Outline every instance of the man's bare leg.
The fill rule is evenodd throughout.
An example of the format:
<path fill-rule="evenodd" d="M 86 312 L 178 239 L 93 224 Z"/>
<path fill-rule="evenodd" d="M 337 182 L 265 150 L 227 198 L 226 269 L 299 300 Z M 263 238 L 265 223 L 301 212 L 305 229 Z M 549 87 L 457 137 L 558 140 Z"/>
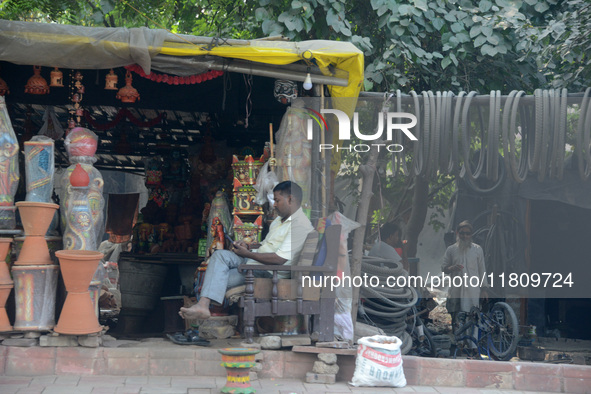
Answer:
<path fill-rule="evenodd" d="M 206 297 L 201 297 L 198 303 L 193 305 L 189 308 L 183 307 L 180 308 L 179 315 L 184 319 L 194 319 L 205 320 L 210 318 L 211 314 L 209 310 L 210 303 L 210 299 Z"/>

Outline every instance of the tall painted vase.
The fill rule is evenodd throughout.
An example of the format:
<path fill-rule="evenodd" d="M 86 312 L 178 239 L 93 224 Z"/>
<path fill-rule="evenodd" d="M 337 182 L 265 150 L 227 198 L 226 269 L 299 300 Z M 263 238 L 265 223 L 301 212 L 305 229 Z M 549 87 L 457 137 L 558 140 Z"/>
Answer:
<path fill-rule="evenodd" d="M 77 164 L 70 177 L 70 185 L 68 188 L 68 198 L 66 202 L 66 226 L 63 237 L 65 250 L 96 250 L 97 248 L 93 225 L 93 219 L 89 197 L 90 190 L 89 183 L 89 176 L 79 163 Z"/>
<path fill-rule="evenodd" d="M 9 117 L 4 97 L 0 95 L 0 229 L 14 229 L 16 225 L 15 217 L 14 196 L 17 190 L 20 177 L 18 159 L 19 145 Z"/>
<path fill-rule="evenodd" d="M 52 139 L 44 136 L 34 136 L 32 140 L 24 142 L 26 181 L 26 201 L 41 202 L 52 202 L 51 198 L 53 190 L 54 158 L 54 143 Z"/>

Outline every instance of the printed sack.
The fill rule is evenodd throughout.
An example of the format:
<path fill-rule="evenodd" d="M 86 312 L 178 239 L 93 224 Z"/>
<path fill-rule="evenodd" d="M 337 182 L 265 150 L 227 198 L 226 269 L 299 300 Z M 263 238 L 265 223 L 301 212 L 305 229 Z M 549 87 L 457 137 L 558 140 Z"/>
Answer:
<path fill-rule="evenodd" d="M 358 346 L 355 369 L 354 375 L 350 384 L 354 386 L 383 386 L 400 388 L 406 386 L 406 381 L 403 370 L 401 352 L 400 350 L 402 342 L 397 336 L 391 336 L 376 335 L 369 337 L 363 337 L 358 340 Z"/>

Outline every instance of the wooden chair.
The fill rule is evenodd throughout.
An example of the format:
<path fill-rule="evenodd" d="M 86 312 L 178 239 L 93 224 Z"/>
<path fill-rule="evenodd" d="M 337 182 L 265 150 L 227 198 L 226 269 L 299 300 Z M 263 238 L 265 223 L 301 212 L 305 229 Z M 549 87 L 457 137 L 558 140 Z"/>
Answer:
<path fill-rule="evenodd" d="M 329 286 L 322 286 L 318 284 L 330 283 L 330 279 L 324 279 L 336 275 L 341 229 L 341 225 L 332 225 L 325 229 L 324 238 L 318 242 L 318 234 L 315 230 L 307 236 L 300 258 L 296 265 L 289 266 L 279 265 L 241 265 L 238 269 L 246 273 L 245 278 L 245 293 L 239 304 L 243 309 L 244 333 L 247 342 L 251 343 L 253 339 L 255 321 L 256 317 L 271 316 L 313 315 L 313 319 L 311 332 L 316 333 L 319 341 L 332 341 L 334 337 L 334 321 L 335 301 L 334 290 Z M 254 270 L 262 270 L 273 271 L 273 278 L 254 278 Z M 302 286 L 302 275 L 316 276 L 315 283 L 317 287 L 306 282 L 306 286 Z M 278 271 L 291 271 L 291 279 L 278 279 Z M 326 254 L 320 253 L 322 242 L 326 242 Z"/>

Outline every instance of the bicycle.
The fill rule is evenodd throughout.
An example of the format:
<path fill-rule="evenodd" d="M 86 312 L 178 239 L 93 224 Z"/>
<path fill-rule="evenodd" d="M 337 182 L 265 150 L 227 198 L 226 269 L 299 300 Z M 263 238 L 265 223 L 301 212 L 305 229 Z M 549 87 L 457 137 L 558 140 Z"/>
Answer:
<path fill-rule="evenodd" d="M 518 341 L 518 332 L 519 328 L 517 318 L 512 308 L 507 304 L 503 302 L 495 302 L 489 312 L 484 313 L 477 307 L 472 307 L 471 312 L 461 312 L 458 319 L 466 321 L 456 330 L 454 330 L 454 337 L 456 344 L 456 348 L 453 357 L 456 358 L 458 350 L 468 356 L 482 359 L 483 355 L 491 359 L 506 361 L 513 357 L 517 347 Z"/>

